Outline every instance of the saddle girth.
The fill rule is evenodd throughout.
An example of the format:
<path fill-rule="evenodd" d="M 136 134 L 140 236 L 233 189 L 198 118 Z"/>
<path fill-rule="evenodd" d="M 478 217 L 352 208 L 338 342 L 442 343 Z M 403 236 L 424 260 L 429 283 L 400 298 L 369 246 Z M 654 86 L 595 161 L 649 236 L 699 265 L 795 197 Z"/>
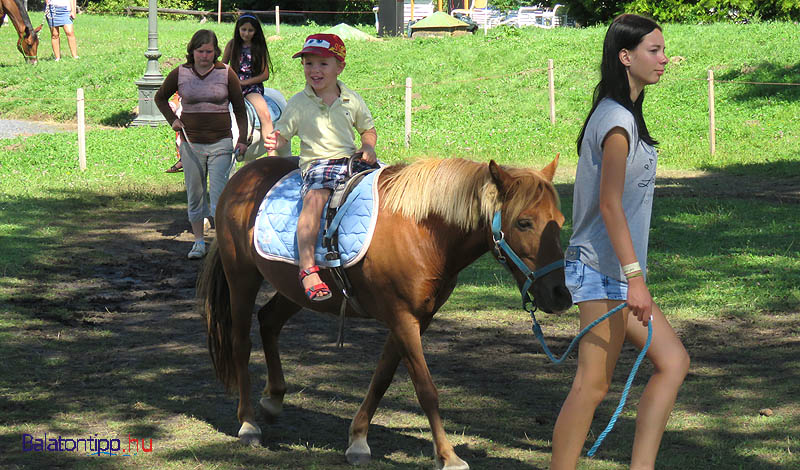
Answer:
<path fill-rule="evenodd" d="M 348 302 L 357 313 L 363 316 L 367 316 L 364 310 L 356 298 L 355 293 L 342 265 L 338 248 L 338 227 L 345 210 L 355 198 L 347 198 L 357 189 L 359 184 L 364 177 L 375 169 L 368 170 L 352 175 L 352 164 L 355 159 L 360 158 L 362 154 L 358 153 L 350 157 L 348 161 L 348 177 L 338 182 L 330 197 L 325 219 L 325 230 L 322 241 L 322 245 L 327 251 L 325 258 L 331 265 L 330 269 L 335 282 L 342 293 L 343 299 L 340 309 L 338 328 L 337 347 L 343 347 L 344 341 L 344 330 L 346 306 Z"/>

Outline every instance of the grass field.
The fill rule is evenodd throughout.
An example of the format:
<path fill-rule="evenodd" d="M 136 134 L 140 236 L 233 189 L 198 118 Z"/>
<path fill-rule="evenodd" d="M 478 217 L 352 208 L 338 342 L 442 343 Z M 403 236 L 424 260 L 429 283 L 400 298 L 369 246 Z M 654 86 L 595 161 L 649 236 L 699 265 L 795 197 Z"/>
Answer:
<path fill-rule="evenodd" d="M 75 131 L 0 140 L 0 356 L 0 468 L 192 468 L 343 469 L 347 426 L 366 389 L 383 337 L 384 329 L 370 322 L 352 321 L 346 349 L 335 349 L 335 320 L 304 313 L 288 325 L 281 340 L 289 390 L 286 414 L 274 425 L 263 424 L 265 448 L 246 448 L 236 445 L 235 401 L 213 380 L 201 323 L 191 309 L 196 266 L 183 259 L 192 238 L 186 231 L 182 177 L 162 173 L 175 160 L 174 135 L 168 128 L 125 128 L 137 104 L 135 83 L 145 68 L 146 19 L 81 15 L 76 23 L 81 60 L 51 61 L 48 32 L 43 34 L 38 67 L 26 66 L 17 52 L 14 28 L 0 27 L 0 117 L 74 124 L 76 87 L 86 89 L 88 170 L 78 171 Z M 799 469 L 800 406 L 795 392 L 800 388 L 800 154 L 800 87 L 743 82 L 800 83 L 800 49 L 787 46 L 798 37 L 795 23 L 758 23 L 746 25 L 664 25 L 668 56 L 676 57 L 659 85 L 649 88 L 645 108 L 650 130 L 661 143 L 650 252 L 650 288 L 692 354 L 693 364 L 665 436 L 658 468 Z M 569 221 L 576 137 L 589 106 L 604 29 L 498 30 L 459 39 L 348 43 L 348 65 L 341 79 L 364 96 L 376 118 L 379 157 L 391 163 L 428 156 L 463 157 L 515 165 L 543 166 L 558 152 L 563 156 L 556 183 Z M 473 468 L 546 469 L 552 426 L 574 372 L 574 359 L 561 367 L 549 365 L 530 332 L 509 276 L 489 257 L 471 266 L 423 340 L 450 437 Z M 430 468 L 430 432 L 403 369 L 379 408 L 370 436 L 375 461 L 365 468 Z M 99 457 L 73 453 L 22 452 L 22 436 L 46 433 L 75 437 L 153 437 L 154 451 L 130 457 Z M 317 26 L 281 26 L 282 38 L 269 43 L 277 71 L 268 84 L 291 96 L 303 86 L 299 63 L 289 58 Z M 583 460 L 581 469 L 623 469 L 629 457 L 636 401 L 650 366 L 645 363 L 622 418 L 596 458 Z M 159 19 L 162 72 L 179 64 L 198 22 Z M 606 424 L 635 353 L 626 348 L 609 398 L 598 411 L 588 446 Z M 576 316 L 542 317 L 552 348 L 562 351 L 576 331 Z M 717 154 L 708 155 L 707 69 L 726 82 L 716 85 Z M 415 82 L 412 146 L 403 143 L 403 84 L 409 75 Z M 546 59 L 555 59 L 557 123 L 549 124 Z M 263 387 L 264 363 L 256 333 L 251 367 L 256 394 Z M 233 33 L 231 24 L 206 24 L 224 41 Z"/>

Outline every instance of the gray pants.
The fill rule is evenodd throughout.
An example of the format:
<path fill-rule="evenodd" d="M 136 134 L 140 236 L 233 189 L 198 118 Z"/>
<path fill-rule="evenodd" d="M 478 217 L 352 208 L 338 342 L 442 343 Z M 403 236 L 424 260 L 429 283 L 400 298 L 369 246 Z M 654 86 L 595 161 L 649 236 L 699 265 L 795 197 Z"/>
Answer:
<path fill-rule="evenodd" d="M 212 144 L 203 144 L 182 142 L 179 149 L 183 166 L 188 205 L 188 217 L 190 222 L 197 222 L 206 217 L 214 215 L 218 199 L 229 177 L 231 171 L 233 146 L 232 139 L 226 138 Z M 207 183 L 207 178 L 209 182 L 208 194 L 210 199 L 206 199 Z"/>

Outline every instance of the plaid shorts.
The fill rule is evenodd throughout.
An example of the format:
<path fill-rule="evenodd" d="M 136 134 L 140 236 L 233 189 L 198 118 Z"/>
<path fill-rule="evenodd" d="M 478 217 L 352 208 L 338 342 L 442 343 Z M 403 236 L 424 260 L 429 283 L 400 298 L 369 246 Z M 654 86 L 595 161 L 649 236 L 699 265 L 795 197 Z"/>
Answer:
<path fill-rule="evenodd" d="M 301 199 L 305 196 L 309 190 L 326 188 L 331 190 L 335 188 L 338 182 L 343 179 L 347 178 L 347 166 L 348 158 L 341 158 L 337 159 L 331 159 L 321 160 L 312 164 L 302 176 Z M 354 161 L 353 168 L 353 174 L 371 169 L 379 165 L 372 166 L 360 159 Z"/>

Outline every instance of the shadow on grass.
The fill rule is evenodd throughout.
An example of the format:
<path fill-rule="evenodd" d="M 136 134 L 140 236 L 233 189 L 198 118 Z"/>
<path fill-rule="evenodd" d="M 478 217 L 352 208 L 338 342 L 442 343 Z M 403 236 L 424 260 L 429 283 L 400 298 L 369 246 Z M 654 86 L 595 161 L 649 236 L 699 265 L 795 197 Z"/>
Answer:
<path fill-rule="evenodd" d="M 285 412 L 273 425 L 262 423 L 264 448 L 252 449 L 236 445 L 236 398 L 226 394 L 215 380 L 206 349 L 203 320 L 193 310 L 194 280 L 199 264 L 184 259 L 192 237 L 176 228 L 176 220 L 184 220 L 181 194 L 169 195 L 121 212 L 120 201 L 78 191 L 67 199 L 15 201 L 11 217 L 16 225 L 45 217 L 65 231 L 61 236 L 24 232 L 15 240 L 0 241 L 19 252 L 18 285 L 0 285 L 0 356 L 0 427 L 0 466 L 15 468 L 118 468 L 118 460 L 65 453 L 21 452 L 22 433 L 80 436 L 152 438 L 156 449 L 147 465 L 170 462 L 177 468 L 219 467 L 304 468 L 349 468 L 344 459 L 349 422 L 365 392 L 387 331 L 369 320 L 349 320 L 345 349 L 336 349 L 336 319 L 303 311 L 287 324 L 280 339 L 289 390 Z M 800 384 L 797 344 L 800 320 L 797 313 L 771 317 L 769 329 L 749 318 L 730 317 L 723 322 L 688 320 L 675 325 L 693 358 L 693 368 L 681 392 L 677 429 L 665 433 L 660 462 L 664 467 L 787 469 L 797 458 L 772 459 L 788 436 L 800 434 L 793 394 Z M 442 414 L 460 456 L 475 468 L 545 469 L 553 425 L 574 373 L 574 359 L 562 366 L 549 365 L 522 315 L 510 324 L 485 314 L 473 317 L 445 313 L 437 316 L 423 340 L 431 373 L 439 389 Z M 677 253 L 684 257 L 705 256 L 710 246 L 734 256 L 749 230 L 750 250 L 766 255 L 794 239 L 794 233 L 781 227 L 759 233 L 769 220 L 791 219 L 797 206 L 673 197 L 657 203 L 653 240 L 657 257 Z M 375 462 L 367 468 L 417 468 L 431 464 L 430 432 L 402 366 L 377 414 L 369 436 Z M 480 289 L 511 279 L 487 256 L 463 273 L 461 284 L 479 289 L 457 289 L 450 301 L 484 310 L 504 309 L 513 301 Z M 626 412 L 599 451 L 597 465 L 628 461 L 634 421 Z M 596 414 L 588 446 L 610 418 L 636 351 L 624 348 L 611 393 Z M 251 362 L 253 399 L 259 396 L 266 372 L 256 327 Z M 680 214 L 711 211 L 722 214 L 686 238 L 686 226 L 672 220 Z M 765 406 L 789 414 L 784 425 L 758 426 L 741 422 Z M 674 278 L 686 283 L 674 286 L 692 296 L 692 275 L 665 263 L 663 283 Z M 561 352 L 572 338 L 569 332 L 548 333 L 550 347 Z M 651 368 L 644 364 L 631 394 L 630 411 Z M 722 265 L 722 277 L 740 275 L 734 265 Z M 571 188 L 565 185 L 558 190 L 571 197 Z M 571 199 L 564 198 L 566 216 Z"/>
<path fill-rule="evenodd" d="M 116 127 L 124 127 L 130 124 L 138 115 L 130 111 L 120 111 L 109 116 L 107 116 L 100 120 L 100 123 L 104 125 Z"/>
<path fill-rule="evenodd" d="M 800 76 L 800 63 L 789 65 L 774 64 L 769 62 L 763 62 L 753 65 L 749 65 L 737 70 L 729 70 L 714 76 L 716 80 L 724 80 L 750 82 L 768 83 L 771 85 L 761 84 L 751 84 L 745 83 L 741 84 L 742 90 L 731 94 L 730 99 L 741 101 L 764 98 L 777 101 L 795 101 L 800 99 L 800 85 L 798 85 L 798 76 Z M 718 86 L 729 86 L 732 84 L 721 84 Z"/>

